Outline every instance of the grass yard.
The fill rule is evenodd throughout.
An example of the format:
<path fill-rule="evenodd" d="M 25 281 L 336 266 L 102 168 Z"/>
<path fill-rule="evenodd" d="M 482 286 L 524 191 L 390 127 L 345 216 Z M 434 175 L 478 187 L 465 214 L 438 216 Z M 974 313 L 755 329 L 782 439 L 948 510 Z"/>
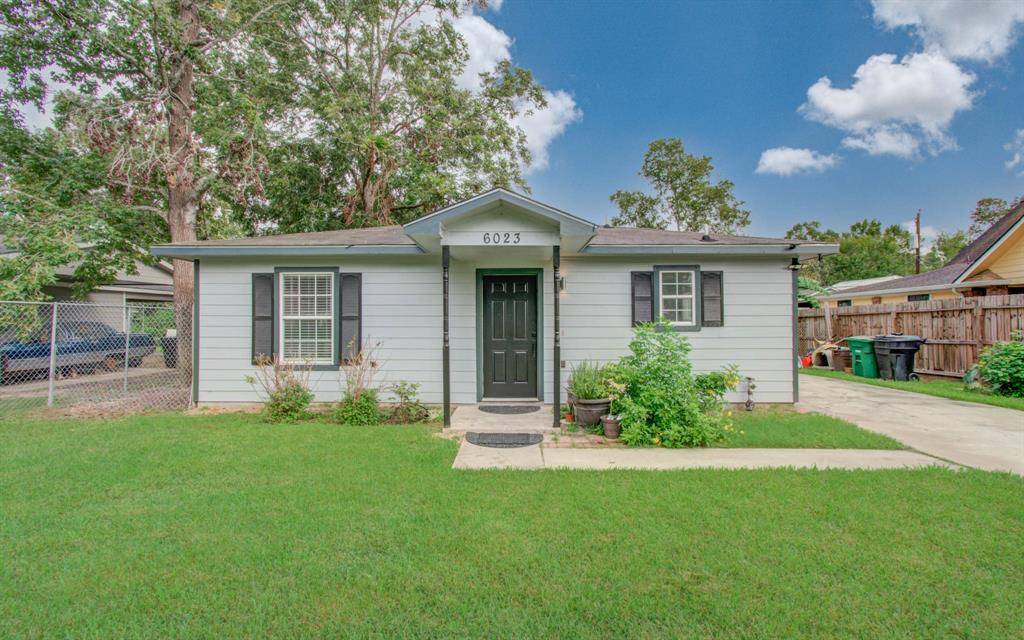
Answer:
<path fill-rule="evenodd" d="M 752 412 L 737 410 L 732 413 L 738 433 L 733 434 L 725 441 L 715 446 L 727 448 L 830 448 L 871 449 L 903 449 L 907 447 L 890 437 L 862 429 L 852 423 L 836 418 L 819 414 L 801 414 L 788 407 L 758 407 Z"/>
<path fill-rule="evenodd" d="M 818 637 L 1021 637 L 1024 583 L 1024 479 L 1002 474 L 934 469 L 854 472 L 799 470 L 642 472 L 638 471 L 452 471 L 456 442 L 433 437 L 429 427 L 352 428 L 323 424 L 267 425 L 248 415 L 192 416 L 167 415 L 102 421 L 0 421 L 0 637 L 192 638 L 295 637 Z"/>
<path fill-rule="evenodd" d="M 800 370 L 801 374 L 837 379 L 929 395 L 954 400 L 978 403 L 1024 411 L 1024 398 L 1019 398 L 1000 396 L 980 390 L 967 390 L 960 381 L 935 379 L 916 381 L 898 381 L 878 379 L 870 379 L 826 369 L 804 369 Z"/>

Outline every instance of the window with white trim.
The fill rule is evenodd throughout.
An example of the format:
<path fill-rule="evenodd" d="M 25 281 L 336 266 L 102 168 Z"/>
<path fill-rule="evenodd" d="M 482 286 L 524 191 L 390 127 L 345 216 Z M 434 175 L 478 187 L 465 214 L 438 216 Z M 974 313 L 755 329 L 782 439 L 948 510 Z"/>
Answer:
<path fill-rule="evenodd" d="M 659 305 L 660 315 L 676 326 L 695 326 L 695 272 L 691 270 L 664 270 L 660 272 L 659 291 Z"/>
<path fill-rule="evenodd" d="M 281 325 L 280 330 L 282 359 L 287 362 L 334 363 L 334 274 L 329 272 L 285 272 L 280 274 L 281 300 Z"/>

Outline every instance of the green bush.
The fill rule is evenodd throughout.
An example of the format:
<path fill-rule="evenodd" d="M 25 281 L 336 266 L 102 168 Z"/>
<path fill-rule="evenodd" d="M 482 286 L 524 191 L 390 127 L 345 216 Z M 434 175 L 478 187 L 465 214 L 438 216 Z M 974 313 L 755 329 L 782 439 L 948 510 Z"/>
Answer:
<path fill-rule="evenodd" d="M 308 408 L 314 397 L 314 393 L 301 383 L 295 382 L 283 386 L 269 393 L 263 408 L 263 414 L 266 420 L 272 422 L 293 422 L 304 419 L 309 415 Z"/>
<path fill-rule="evenodd" d="M 572 368 L 568 384 L 569 390 L 577 399 L 586 400 L 598 400 L 608 398 L 609 392 L 607 384 L 608 376 L 608 368 L 589 361 L 582 361 Z"/>
<path fill-rule="evenodd" d="M 1016 331 L 1012 341 L 996 343 L 985 349 L 979 356 L 978 369 L 981 379 L 991 386 L 994 392 L 999 395 L 1017 397 L 1024 397 L 1024 344 L 1021 340 L 1021 333 Z"/>
<path fill-rule="evenodd" d="M 346 393 L 345 397 L 338 403 L 333 412 L 333 420 L 340 424 L 361 426 L 378 425 L 384 421 L 384 417 L 380 407 L 377 391 L 370 389 L 366 389 L 356 396 Z"/>
<path fill-rule="evenodd" d="M 392 390 L 398 401 L 391 409 L 388 417 L 390 422 L 397 424 L 407 424 L 424 422 L 429 419 L 429 410 L 418 400 L 419 383 L 400 382 L 395 384 Z"/>
<path fill-rule="evenodd" d="M 690 350 L 689 341 L 663 320 L 656 324 L 641 324 L 634 329 L 635 335 L 629 346 L 631 354 L 607 370 L 612 377 L 613 399 L 611 411 L 621 417 L 621 441 L 630 446 L 654 445 L 674 448 L 707 446 L 724 438 L 732 428 L 728 415 L 722 410 L 721 399 L 727 389 L 734 388 L 739 379 L 733 367 L 724 372 L 694 377 L 688 357 Z"/>

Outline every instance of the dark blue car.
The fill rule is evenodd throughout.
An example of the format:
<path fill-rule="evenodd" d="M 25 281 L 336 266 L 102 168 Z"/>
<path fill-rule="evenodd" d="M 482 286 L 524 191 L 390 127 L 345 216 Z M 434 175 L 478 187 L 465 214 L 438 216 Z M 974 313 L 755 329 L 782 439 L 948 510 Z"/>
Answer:
<path fill-rule="evenodd" d="M 92 372 L 98 369 L 115 370 L 123 366 L 127 354 L 129 366 L 135 367 L 141 365 L 142 359 L 155 351 L 155 339 L 148 334 L 134 333 L 129 336 L 126 353 L 126 335 L 113 329 L 104 323 L 92 321 L 57 322 L 56 339 L 57 346 L 55 366 L 60 373 L 68 374 L 72 371 L 84 373 Z M 24 381 L 39 373 L 44 373 L 49 370 L 51 350 L 50 339 L 50 327 L 45 327 L 27 340 L 11 340 L 0 343 L 0 382 L 7 384 Z"/>

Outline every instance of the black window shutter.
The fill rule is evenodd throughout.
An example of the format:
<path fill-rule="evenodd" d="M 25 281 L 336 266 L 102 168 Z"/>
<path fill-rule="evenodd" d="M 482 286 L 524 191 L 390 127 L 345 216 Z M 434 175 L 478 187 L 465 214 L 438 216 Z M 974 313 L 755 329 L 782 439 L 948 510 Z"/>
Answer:
<path fill-rule="evenodd" d="M 652 288 L 653 272 L 631 272 L 632 321 L 632 325 L 635 326 L 641 322 L 653 322 Z"/>
<path fill-rule="evenodd" d="M 348 362 L 358 355 L 361 349 L 361 273 L 340 273 L 340 299 L 339 337 L 340 351 L 342 362 Z"/>
<path fill-rule="evenodd" d="M 274 283 L 275 279 L 273 273 L 253 273 L 252 278 L 252 347 L 251 360 L 255 364 L 258 358 L 263 357 L 273 359 L 274 355 L 274 310 L 275 306 Z"/>
<path fill-rule="evenodd" d="M 723 280 L 723 271 L 701 271 L 701 304 L 702 326 L 709 327 L 721 327 L 724 323 Z"/>

